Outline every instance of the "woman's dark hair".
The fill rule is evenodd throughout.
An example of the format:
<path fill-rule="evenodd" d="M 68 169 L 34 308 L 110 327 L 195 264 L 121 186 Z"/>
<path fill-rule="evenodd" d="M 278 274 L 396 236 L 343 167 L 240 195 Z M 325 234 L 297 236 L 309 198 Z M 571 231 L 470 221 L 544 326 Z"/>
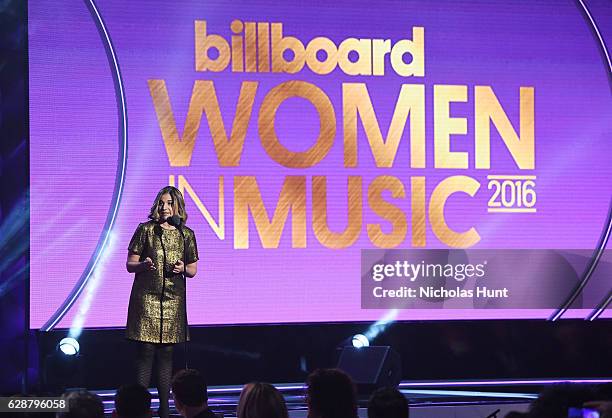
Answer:
<path fill-rule="evenodd" d="M 310 418 L 357 418 L 357 404 L 356 389 L 354 383 L 348 375 L 339 369 L 317 369 L 309 375 L 306 382 L 307 386 L 307 401 Z"/>

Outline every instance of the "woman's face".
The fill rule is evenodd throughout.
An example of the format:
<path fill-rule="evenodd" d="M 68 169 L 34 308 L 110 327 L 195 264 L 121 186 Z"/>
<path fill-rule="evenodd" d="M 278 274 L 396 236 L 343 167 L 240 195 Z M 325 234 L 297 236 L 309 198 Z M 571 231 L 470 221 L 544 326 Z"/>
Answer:
<path fill-rule="evenodd" d="M 158 205 L 158 213 L 160 217 L 160 220 L 165 221 L 174 215 L 173 206 L 173 201 L 172 196 L 168 193 L 162 195 Z"/>

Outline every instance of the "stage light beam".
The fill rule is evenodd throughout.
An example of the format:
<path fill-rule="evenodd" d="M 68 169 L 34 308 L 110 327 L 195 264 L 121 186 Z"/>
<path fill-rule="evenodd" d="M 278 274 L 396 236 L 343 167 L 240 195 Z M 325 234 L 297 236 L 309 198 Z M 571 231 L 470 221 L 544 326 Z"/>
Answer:
<path fill-rule="evenodd" d="M 395 320 L 399 311 L 398 309 L 390 309 L 384 316 L 369 327 L 364 333 L 365 338 L 370 341 L 374 340 L 377 336 L 386 330 Z"/>

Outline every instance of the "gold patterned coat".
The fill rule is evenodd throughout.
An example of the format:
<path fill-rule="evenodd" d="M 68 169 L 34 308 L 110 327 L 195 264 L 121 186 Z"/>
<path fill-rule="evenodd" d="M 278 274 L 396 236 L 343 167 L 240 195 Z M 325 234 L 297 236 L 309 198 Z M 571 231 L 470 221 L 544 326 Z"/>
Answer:
<path fill-rule="evenodd" d="M 139 261 L 144 261 L 147 257 L 151 258 L 157 270 L 137 272 L 135 276 L 129 302 L 126 337 L 133 340 L 154 343 L 179 343 L 189 339 L 188 329 L 186 329 L 186 302 L 185 281 L 181 274 L 176 274 L 172 272 L 175 262 L 183 258 L 183 242 L 179 229 L 166 230 L 153 220 L 139 225 L 131 240 L 128 248 L 130 252 L 140 255 Z M 190 264 L 198 260 L 198 254 L 194 231 L 189 228 L 183 227 L 186 249 L 186 264 Z"/>

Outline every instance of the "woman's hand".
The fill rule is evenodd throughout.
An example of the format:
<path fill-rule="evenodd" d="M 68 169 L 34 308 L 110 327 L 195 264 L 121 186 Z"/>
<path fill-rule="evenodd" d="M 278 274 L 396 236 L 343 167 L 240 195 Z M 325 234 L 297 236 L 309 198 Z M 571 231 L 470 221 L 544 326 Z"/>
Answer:
<path fill-rule="evenodd" d="M 147 257 L 141 264 L 143 268 L 144 271 L 152 271 L 156 270 L 156 267 L 150 257 Z"/>
<path fill-rule="evenodd" d="M 184 269 L 184 264 L 182 260 L 179 260 L 174 264 L 173 273 L 177 274 L 179 273 L 183 273 Z"/>
<path fill-rule="evenodd" d="M 173 273 L 178 274 L 185 273 L 186 276 L 190 278 L 195 276 L 197 272 L 197 262 L 192 263 L 185 266 L 184 262 L 181 260 L 179 260 L 174 264 Z"/>
<path fill-rule="evenodd" d="M 127 259 L 126 266 L 128 272 L 133 273 L 137 273 L 145 271 L 152 271 L 156 270 L 156 266 L 150 257 L 147 257 L 144 261 L 140 262 L 140 255 L 130 252 Z"/>

